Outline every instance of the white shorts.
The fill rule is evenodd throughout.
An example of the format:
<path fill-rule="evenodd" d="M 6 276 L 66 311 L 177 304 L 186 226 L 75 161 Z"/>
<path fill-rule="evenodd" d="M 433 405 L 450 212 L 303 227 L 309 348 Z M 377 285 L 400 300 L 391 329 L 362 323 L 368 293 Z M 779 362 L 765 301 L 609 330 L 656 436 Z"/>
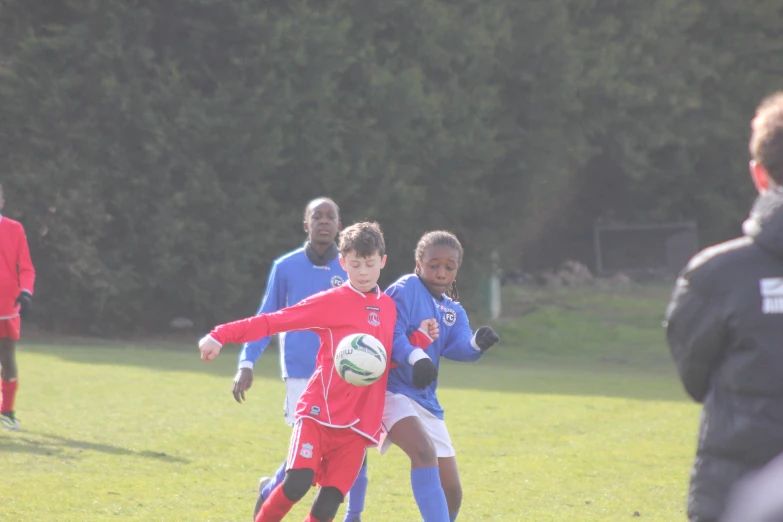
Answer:
<path fill-rule="evenodd" d="M 295 425 L 295 415 L 297 407 L 297 404 L 307 385 L 310 379 L 298 378 L 285 378 L 286 390 L 286 395 L 284 403 L 284 413 L 287 424 L 291 426 Z"/>
<path fill-rule="evenodd" d="M 413 400 L 404 395 L 387 392 L 385 398 L 385 404 L 382 422 L 383 427 L 380 439 L 379 450 L 381 454 L 386 453 L 393 443 L 387 436 L 388 432 L 398 421 L 407 417 L 415 416 L 419 418 L 423 424 L 433 443 L 438 458 L 452 457 L 456 454 L 444 420 L 438 418 Z"/>

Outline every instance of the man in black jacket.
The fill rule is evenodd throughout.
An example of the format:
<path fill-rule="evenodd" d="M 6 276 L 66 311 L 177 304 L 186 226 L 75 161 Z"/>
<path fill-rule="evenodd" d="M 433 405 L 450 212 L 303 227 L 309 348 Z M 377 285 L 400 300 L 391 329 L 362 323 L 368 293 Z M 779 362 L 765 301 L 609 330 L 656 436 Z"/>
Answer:
<path fill-rule="evenodd" d="M 750 173 L 759 195 L 743 228 L 743 237 L 706 249 L 694 257 L 678 279 L 667 310 L 667 339 L 685 389 L 694 400 L 704 404 L 697 451 L 692 474 L 688 502 L 688 516 L 692 522 L 713 522 L 720 519 L 730 490 L 742 477 L 763 466 L 783 451 L 783 91 L 763 100 L 751 124 L 750 155 Z"/>

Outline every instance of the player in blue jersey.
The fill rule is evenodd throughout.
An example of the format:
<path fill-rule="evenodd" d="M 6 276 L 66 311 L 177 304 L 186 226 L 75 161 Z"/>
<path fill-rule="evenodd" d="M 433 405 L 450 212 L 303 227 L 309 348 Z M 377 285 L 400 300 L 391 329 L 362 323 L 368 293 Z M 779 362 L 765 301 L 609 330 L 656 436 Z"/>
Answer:
<path fill-rule="evenodd" d="M 476 361 L 500 339 L 489 325 L 472 332 L 466 312 L 457 300 L 456 277 L 463 255 L 462 246 L 454 234 L 442 230 L 425 233 L 418 243 L 415 254 L 416 266 L 415 273 L 403 276 L 387 289 L 386 293 L 394 299 L 398 312 L 394 341 L 393 361 L 398 365 L 390 371 L 383 420 L 384 432 L 379 450 L 384 454 L 392 443 L 400 447 L 411 459 L 411 480 L 415 499 L 425 521 L 455 521 L 461 504 L 462 492 L 453 446 L 444 421 L 444 413 L 436 395 L 438 362 L 441 356 L 458 361 Z M 438 325 L 425 332 L 419 326 L 424 321 L 434 317 Z M 437 480 L 443 488 L 433 492 L 432 485 Z"/>
<path fill-rule="evenodd" d="M 341 227 L 339 208 L 335 202 L 328 198 L 319 198 L 312 201 L 306 206 L 304 216 L 304 230 L 309 237 L 304 246 L 280 257 L 274 262 L 269 275 L 266 289 L 257 313 L 271 313 L 295 304 L 314 294 L 343 284 L 347 277 L 345 270 L 341 267 L 335 238 Z M 278 334 L 282 375 L 286 385 L 284 412 L 287 423 L 293 427 L 297 403 L 315 369 L 320 340 L 316 333 L 304 330 Z M 233 394 L 236 401 L 241 403 L 245 398 L 245 393 L 253 383 L 253 366 L 270 342 L 270 336 L 244 345 L 239 357 L 239 367 L 233 385 Z M 360 521 L 360 515 L 363 510 L 368 479 L 365 460 L 358 477 L 348 496 L 348 505 L 345 522 Z M 285 476 L 286 463 L 284 461 L 274 476 L 261 478 L 254 514 L 255 518 L 264 501 Z"/>

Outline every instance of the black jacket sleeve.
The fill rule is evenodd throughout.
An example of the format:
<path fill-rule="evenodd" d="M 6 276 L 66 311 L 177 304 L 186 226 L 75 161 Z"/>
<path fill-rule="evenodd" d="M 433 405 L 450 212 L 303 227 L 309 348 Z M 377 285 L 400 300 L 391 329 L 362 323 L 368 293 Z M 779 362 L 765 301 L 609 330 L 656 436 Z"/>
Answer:
<path fill-rule="evenodd" d="M 687 276 L 679 277 L 666 312 L 667 341 L 685 389 L 696 402 L 703 402 L 709 390 L 712 375 L 722 359 L 725 349 L 724 345 L 725 327 L 723 322 L 722 303 L 715 295 L 704 295 L 704 291 L 697 290 Z"/>

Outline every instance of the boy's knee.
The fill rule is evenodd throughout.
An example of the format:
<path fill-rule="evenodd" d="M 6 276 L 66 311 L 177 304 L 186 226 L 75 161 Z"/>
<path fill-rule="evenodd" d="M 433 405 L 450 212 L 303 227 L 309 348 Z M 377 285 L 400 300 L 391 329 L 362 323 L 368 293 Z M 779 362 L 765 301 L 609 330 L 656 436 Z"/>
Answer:
<path fill-rule="evenodd" d="M 283 492 L 288 499 L 294 502 L 297 502 L 306 495 L 312 485 L 314 478 L 314 472 L 310 469 L 292 469 L 287 472 L 282 484 Z"/>
<path fill-rule="evenodd" d="M 409 454 L 411 460 L 414 467 L 426 467 L 437 466 L 437 456 L 435 448 L 431 440 L 428 438 L 417 441 L 417 445 L 412 450 Z"/>
<path fill-rule="evenodd" d="M 311 510 L 311 516 L 320 522 L 328 522 L 334 518 L 338 510 L 339 506 L 343 501 L 343 495 L 340 490 L 334 487 L 324 487 L 319 490 Z"/>

